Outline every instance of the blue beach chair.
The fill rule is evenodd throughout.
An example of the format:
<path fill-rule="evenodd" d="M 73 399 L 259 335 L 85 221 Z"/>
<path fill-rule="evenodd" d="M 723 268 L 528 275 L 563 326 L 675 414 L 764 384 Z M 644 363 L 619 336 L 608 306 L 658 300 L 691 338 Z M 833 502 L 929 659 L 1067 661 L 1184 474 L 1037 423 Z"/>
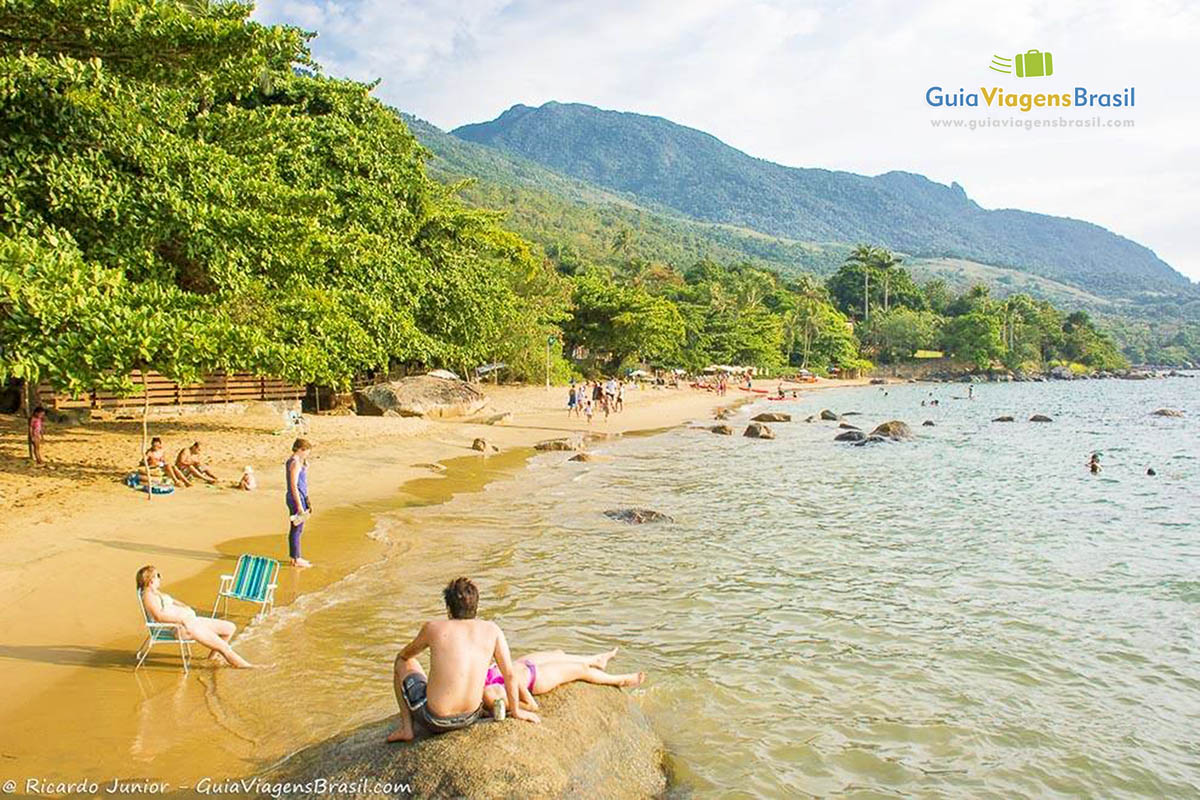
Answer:
<path fill-rule="evenodd" d="M 185 674 L 189 672 L 190 660 L 190 644 L 194 642 L 186 633 L 181 624 L 155 621 L 148 612 L 143 602 L 141 592 L 137 590 L 137 602 L 148 631 L 147 637 L 137 652 L 135 671 L 143 664 L 153 646 L 158 643 L 178 643 L 182 662 Z"/>
<path fill-rule="evenodd" d="M 239 557 L 234 575 L 222 575 L 212 614 L 214 618 L 218 616 L 218 607 L 224 599 L 224 605 L 220 613 L 226 613 L 229 598 L 260 605 L 260 610 L 254 619 L 259 619 L 269 613 L 273 606 L 276 580 L 280 566 L 279 561 L 262 556 L 243 554 Z"/>

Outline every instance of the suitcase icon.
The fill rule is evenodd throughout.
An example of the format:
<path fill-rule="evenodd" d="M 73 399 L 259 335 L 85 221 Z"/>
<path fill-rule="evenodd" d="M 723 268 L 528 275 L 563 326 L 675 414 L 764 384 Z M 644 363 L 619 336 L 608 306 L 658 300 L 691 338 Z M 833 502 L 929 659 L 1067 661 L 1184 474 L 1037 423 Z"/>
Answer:
<path fill-rule="evenodd" d="M 1052 54 L 1048 52 L 1042 52 L 1032 49 L 1023 54 L 1017 54 L 1015 58 L 1016 76 L 1021 77 L 1039 77 L 1052 75 L 1053 69 Z"/>

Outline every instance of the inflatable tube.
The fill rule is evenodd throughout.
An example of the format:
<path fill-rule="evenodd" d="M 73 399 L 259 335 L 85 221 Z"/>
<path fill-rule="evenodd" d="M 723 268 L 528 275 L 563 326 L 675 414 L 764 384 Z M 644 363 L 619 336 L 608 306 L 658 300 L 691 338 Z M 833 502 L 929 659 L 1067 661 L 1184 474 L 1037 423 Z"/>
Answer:
<path fill-rule="evenodd" d="M 145 488 L 141 481 L 138 473 L 134 472 L 129 474 L 125 480 L 125 484 L 129 487 L 138 491 L 144 492 Z M 151 484 L 151 493 L 158 495 L 168 495 L 176 491 L 173 484 L 158 483 L 156 484 Z"/>

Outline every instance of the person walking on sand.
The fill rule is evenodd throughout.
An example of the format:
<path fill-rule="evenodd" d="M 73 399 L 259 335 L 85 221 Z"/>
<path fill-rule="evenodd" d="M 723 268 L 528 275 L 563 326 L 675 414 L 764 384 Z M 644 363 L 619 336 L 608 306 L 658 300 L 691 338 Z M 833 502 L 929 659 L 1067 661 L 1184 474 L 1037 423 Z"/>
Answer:
<path fill-rule="evenodd" d="M 301 556 L 301 542 L 305 521 L 312 511 L 308 496 L 307 468 L 312 446 L 305 438 L 297 438 L 293 444 L 292 455 L 285 463 L 286 503 L 289 515 L 288 549 L 292 566 L 303 569 L 313 565 Z"/>
<path fill-rule="evenodd" d="M 623 413 L 625 396 L 626 385 L 624 381 L 619 381 L 618 384 L 617 391 L 616 410 Z"/>
<path fill-rule="evenodd" d="M 37 466 L 44 466 L 45 462 L 42 453 L 42 444 L 44 436 L 44 427 L 46 412 L 43 406 L 37 405 L 31 414 L 28 421 L 27 438 L 29 457 Z"/>
<path fill-rule="evenodd" d="M 469 578 L 459 577 L 449 583 L 442 592 L 449 618 L 426 621 L 415 638 L 400 651 L 393 665 L 393 688 L 401 716 L 400 724 L 386 737 L 389 742 L 412 741 L 418 722 L 431 733 L 438 734 L 467 727 L 479 720 L 484 710 L 483 696 L 490 662 L 494 659 L 499 674 L 505 682 L 505 696 L 515 718 L 534 723 L 541 722 L 537 715 L 520 707 L 518 700 L 518 680 L 504 633 L 495 623 L 477 619 L 478 589 Z M 427 676 L 416 657 L 426 649 L 430 650 L 430 669 Z"/>
<path fill-rule="evenodd" d="M 584 412 L 589 426 L 591 425 L 594 413 L 593 401 L 589 399 L 585 401 L 584 408 Z"/>
<path fill-rule="evenodd" d="M 570 418 L 573 412 L 577 412 L 577 393 L 573 384 L 569 390 L 567 407 L 568 409 L 568 418 Z"/>
<path fill-rule="evenodd" d="M 255 666 L 239 655 L 231 647 L 229 642 L 236 631 L 236 625 L 230 621 L 198 616 L 194 610 L 161 591 L 161 575 L 153 565 L 146 565 L 136 572 L 136 585 L 146 613 L 156 622 L 180 624 L 192 639 L 211 650 L 210 658 L 222 657 L 230 666 L 238 668 L 251 668 Z"/>

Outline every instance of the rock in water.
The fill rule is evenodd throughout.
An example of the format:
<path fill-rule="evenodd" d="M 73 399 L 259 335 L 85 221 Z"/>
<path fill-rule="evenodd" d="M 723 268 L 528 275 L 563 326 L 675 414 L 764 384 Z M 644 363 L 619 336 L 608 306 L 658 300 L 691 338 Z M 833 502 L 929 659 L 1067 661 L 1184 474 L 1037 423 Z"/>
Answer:
<path fill-rule="evenodd" d="M 1031 416 L 1029 422 L 1052 422 L 1052 418 L 1048 416 L 1040 414 L 1036 414 Z"/>
<path fill-rule="evenodd" d="M 854 430 L 847 430 L 835 436 L 835 441 L 854 442 L 858 442 L 867 438 L 865 433 L 858 429 Z"/>
<path fill-rule="evenodd" d="M 1160 408 L 1151 413 L 1155 416 L 1166 417 L 1183 417 L 1185 413 L 1181 410 L 1166 408 Z"/>
<path fill-rule="evenodd" d="M 614 520 L 634 524 L 638 524 L 658 522 L 673 522 L 673 518 L 661 512 L 643 508 L 630 508 L 626 509 L 616 509 L 604 511 L 604 515 Z"/>
<path fill-rule="evenodd" d="M 541 451 L 572 451 L 581 449 L 581 443 L 568 439 L 556 439 L 554 440 L 548 440 L 540 442 L 534 445 L 534 449 Z"/>
<path fill-rule="evenodd" d="M 821 411 L 819 415 L 821 420 L 830 421 L 836 421 L 840 419 L 838 415 L 830 410 L 826 409 Z"/>
<path fill-rule="evenodd" d="M 871 435 L 855 443 L 855 446 L 859 446 L 859 447 L 871 444 L 883 443 L 888 441 L 888 439 L 882 436 L 875 435 Z"/>
<path fill-rule="evenodd" d="M 925 420 L 922 424 L 922 426 L 927 427 L 931 427 L 935 426 L 935 423 L 931 420 Z"/>
<path fill-rule="evenodd" d="M 732 427 L 726 424 L 714 425 L 709 429 L 712 433 L 724 435 L 732 435 L 734 431 L 733 431 Z"/>
<path fill-rule="evenodd" d="M 766 425 L 762 423 L 752 422 L 745 430 L 743 435 L 750 438 L 771 439 L 775 438 L 773 431 Z"/>
<path fill-rule="evenodd" d="M 475 438 L 472 444 L 472 449 L 481 452 L 488 452 L 491 448 L 484 438 Z"/>
<path fill-rule="evenodd" d="M 790 414 L 779 412 L 763 412 L 751 418 L 754 422 L 790 422 L 792 418 Z"/>
<path fill-rule="evenodd" d="M 845 430 L 862 430 L 859 428 L 849 423 L 841 422 L 838 427 Z"/>
<path fill-rule="evenodd" d="M 1014 417 L 1012 416 L 1004 415 L 993 419 L 992 422 L 1015 422 Z"/>
<path fill-rule="evenodd" d="M 874 429 L 868 438 L 873 437 L 881 437 L 893 440 L 910 440 L 916 437 L 907 424 L 902 421 L 897 420 L 893 420 L 881 424 Z"/>
<path fill-rule="evenodd" d="M 399 722 L 397 717 L 370 723 L 297 752 L 265 777 L 266 781 L 315 786 L 318 778 L 344 786 L 335 796 L 362 800 L 383 800 L 387 798 L 471 798 L 475 800 L 498 800 L 502 798 L 567 797 L 642 798 L 662 795 L 665 790 L 664 745 L 629 695 L 615 688 L 572 683 L 538 698 L 542 723 L 535 725 L 514 720 L 478 723 L 466 729 L 436 736 L 422 736 L 410 743 L 385 743 L 386 734 Z M 371 792 L 377 784 L 408 785 L 411 793 L 376 794 Z M 312 800 L 334 796 L 311 789 L 287 794 L 289 798 Z"/>
<path fill-rule="evenodd" d="M 598 462 L 611 460 L 608 457 L 596 454 L 585 452 L 580 452 L 568 459 L 571 462 Z"/>
<path fill-rule="evenodd" d="M 475 387 L 463 381 L 426 376 L 408 377 L 398 381 L 376 384 L 355 392 L 356 411 L 359 415 L 382 416 L 389 412 L 393 415 L 427 417 L 459 417 L 473 415 L 486 404 L 486 396 Z"/>

